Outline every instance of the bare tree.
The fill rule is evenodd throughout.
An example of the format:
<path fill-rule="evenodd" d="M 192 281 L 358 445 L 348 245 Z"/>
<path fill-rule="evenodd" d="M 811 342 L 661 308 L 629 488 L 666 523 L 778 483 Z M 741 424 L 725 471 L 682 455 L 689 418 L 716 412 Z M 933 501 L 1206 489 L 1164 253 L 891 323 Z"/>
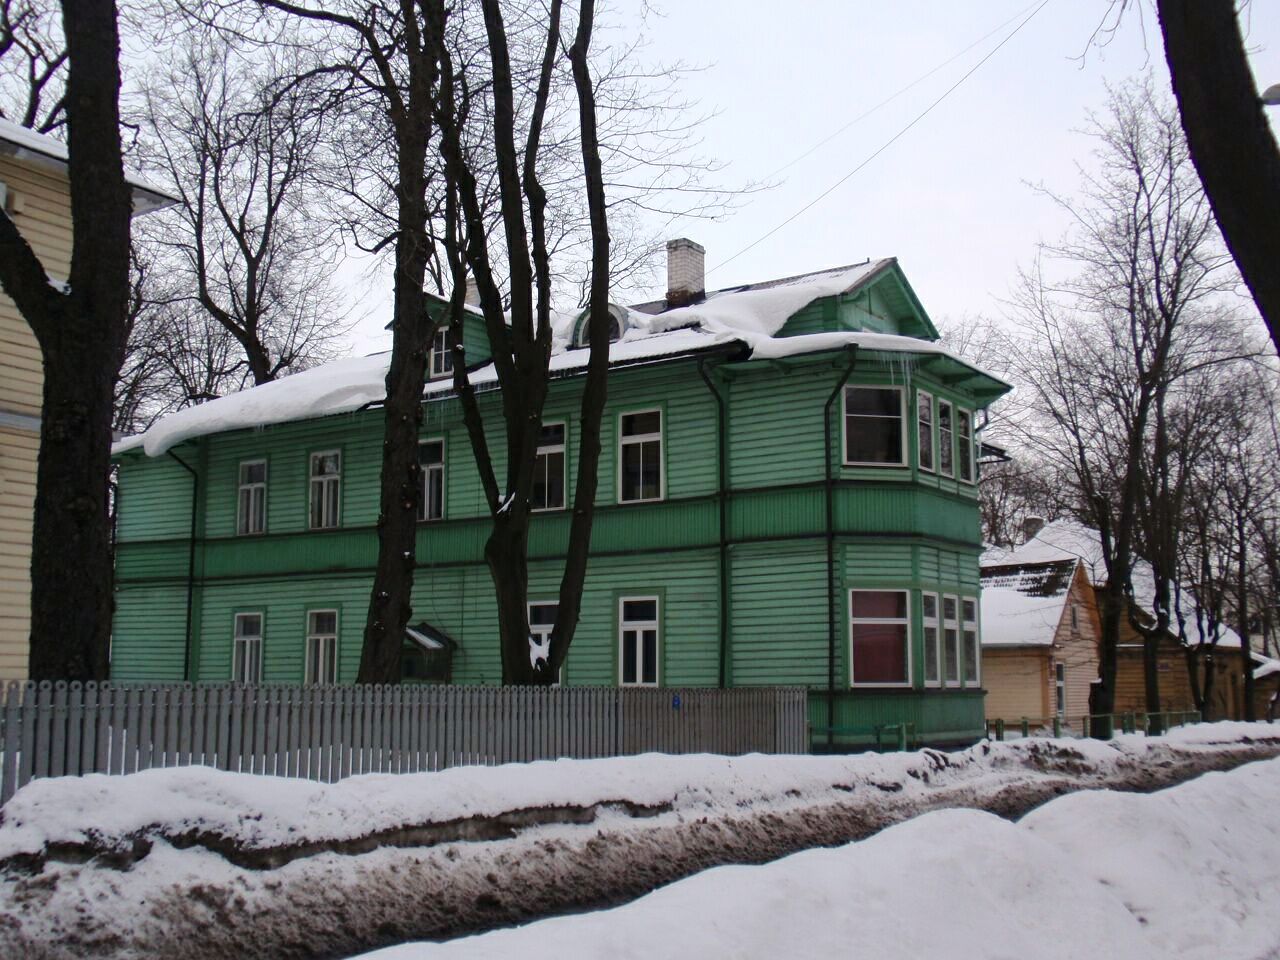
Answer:
<path fill-rule="evenodd" d="M 60 23 L 53 6 L 26 0 L 0 0 L 0 73 L 0 117 L 42 133 L 52 133 L 66 123 L 65 96 L 67 53 Z"/>
<path fill-rule="evenodd" d="M 57 290 L 48 281 L 45 268 L 8 215 L 0 209 L 0 283 L 35 332 L 44 360 L 43 404 L 32 551 L 32 638 L 29 673 L 33 679 L 101 680 L 107 676 L 112 601 L 112 577 L 108 499 L 113 389 L 122 362 L 128 319 L 131 197 L 121 158 L 117 16 L 114 3 L 65 0 L 62 5 L 67 57 L 65 112 L 68 130 L 72 239 L 69 285 Z"/>
<path fill-rule="evenodd" d="M 1280 150 L 1268 124 L 1247 58 L 1237 10 L 1247 7 L 1249 0 L 1156 0 L 1167 62 L 1191 156 L 1226 243 L 1270 331 L 1275 348 L 1280 351 L 1280 277 L 1273 265 L 1280 260 L 1280 239 L 1273 225 L 1280 220 Z M 1118 28 L 1132 3 L 1142 16 L 1142 5 L 1131 0 L 1113 0 L 1095 36 L 1106 42 Z"/>
<path fill-rule="evenodd" d="M 331 106 L 321 88 L 293 79 L 303 68 L 295 47 L 283 42 L 270 46 L 233 45 L 213 31 L 183 34 L 179 57 L 153 70 L 145 85 L 140 155 L 181 198 L 175 212 L 165 218 L 164 229 L 149 231 L 147 241 L 176 255 L 165 259 L 182 274 L 180 284 L 171 269 L 162 274 L 163 290 L 151 295 L 153 312 L 191 321 L 176 302 L 183 293 L 239 343 L 240 363 L 226 370 L 218 354 L 206 358 L 209 365 L 223 370 L 224 376 L 207 378 L 206 388 L 212 395 L 272 380 L 329 358 L 346 328 L 344 306 L 329 278 L 340 247 L 326 228 L 316 174 L 322 160 Z M 226 340 L 212 331 L 195 340 L 219 349 Z"/>
<path fill-rule="evenodd" d="M 1017 316 L 1033 340 L 1021 353 L 1022 380 L 1029 388 L 1032 414 L 1024 421 L 1026 442 L 1072 482 L 1078 515 L 1100 532 L 1107 583 L 1102 592 L 1101 676 L 1093 711 L 1111 714 L 1115 696 L 1116 652 L 1122 623 L 1134 603 L 1133 569 L 1142 535 L 1141 512 L 1153 479 L 1144 473 L 1153 436 L 1161 432 L 1171 385 L 1199 364 L 1217 361 L 1186 359 L 1196 339 L 1189 332 L 1207 325 L 1231 279 L 1226 254 L 1220 250 L 1208 206 L 1194 174 L 1174 112 L 1154 95 L 1149 81 L 1112 93 L 1106 117 L 1091 118 L 1090 131 L 1098 140 L 1098 172 L 1086 175 L 1079 202 L 1048 194 L 1071 215 L 1076 227 L 1064 242 L 1046 251 L 1053 265 L 1067 274 L 1051 283 L 1042 264 L 1026 276 L 1016 302 Z M 1159 698 L 1156 654 L 1172 620 L 1172 574 L 1164 549 L 1151 559 L 1154 570 L 1153 624 L 1143 624 L 1146 693 L 1150 709 L 1158 710 Z"/>

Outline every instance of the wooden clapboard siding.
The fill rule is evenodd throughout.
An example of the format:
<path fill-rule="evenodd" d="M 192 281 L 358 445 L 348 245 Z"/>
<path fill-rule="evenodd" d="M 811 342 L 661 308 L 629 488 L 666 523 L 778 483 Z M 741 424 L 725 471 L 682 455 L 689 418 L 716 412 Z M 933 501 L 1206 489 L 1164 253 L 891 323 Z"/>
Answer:
<path fill-rule="evenodd" d="M 0 415 L 10 415 L 10 422 L 0 425 L 0 677 L 26 677 L 30 631 L 30 556 L 43 376 L 41 354 L 35 335 L 12 301 L 0 290 Z M 0 154 L 0 180 L 7 192 L 6 210 L 51 276 L 63 280 L 69 273 L 71 235 L 68 185 L 64 176 Z"/>
<path fill-rule="evenodd" d="M 703 364 L 726 403 L 729 488 L 725 529 L 720 530 L 718 406 L 694 359 L 680 358 L 613 369 L 603 423 L 597 509 L 581 618 L 563 675 L 571 687 L 617 684 L 620 597 L 657 596 L 660 610 L 660 681 L 672 685 L 713 686 L 721 680 L 721 626 L 727 628 L 726 680 L 731 687 L 797 683 L 825 691 L 829 672 L 823 405 L 847 367 L 844 353 L 771 362 L 706 357 Z M 303 675 L 307 610 L 324 608 L 339 612 L 339 679 L 355 678 L 377 548 L 376 526 L 383 411 L 376 409 L 212 435 L 182 444 L 175 452 L 200 473 L 192 602 L 191 680 L 217 681 L 229 678 L 234 613 L 263 612 L 265 679 L 297 683 Z M 921 590 L 977 598 L 980 541 L 975 484 L 921 473 L 916 464 L 915 409 L 917 386 L 971 411 L 981 404 L 960 385 L 965 380 L 926 357 L 879 354 L 859 356 L 851 384 L 904 387 L 906 465 L 881 468 L 845 468 L 842 463 L 842 406 L 837 398 L 831 415 L 836 601 L 836 678 L 840 716 L 855 725 L 908 720 L 925 740 L 953 742 L 979 735 L 982 722 L 982 689 L 940 690 L 924 687 Z M 445 441 L 445 518 L 419 525 L 413 616 L 454 638 L 453 679 L 459 683 L 497 684 L 501 675 L 492 585 L 482 552 L 489 529 L 488 512 L 457 401 L 445 395 L 426 400 L 420 437 Z M 143 660 L 151 647 L 171 651 L 157 661 L 172 670 L 174 637 L 184 644 L 186 629 L 152 619 L 185 619 L 192 484 L 179 464 L 135 450 L 119 457 L 122 494 L 117 590 L 137 597 L 119 607 L 114 679 L 152 678 Z M 848 591 L 859 587 L 910 590 L 911 676 L 906 689 L 849 689 Z M 663 412 L 664 500 L 652 504 L 618 504 L 618 439 L 622 414 L 656 408 Z M 529 600 L 556 600 L 568 534 L 568 510 L 535 515 L 529 537 Z M 343 452 L 341 522 L 336 531 L 307 530 L 309 454 L 333 448 Z M 236 536 L 238 464 L 251 458 L 268 461 L 267 533 Z M 571 496 L 580 442 L 577 422 L 583 378 L 575 375 L 552 380 L 543 420 L 567 423 L 567 484 Z M 498 393 L 486 390 L 479 398 L 501 483 L 504 443 Z M 867 304 L 807 307 L 799 325 L 872 323 L 846 314 Z M 722 541 L 729 583 L 720 582 Z"/>
<path fill-rule="evenodd" d="M 1050 698 L 1051 668 L 1050 650 L 1046 647 L 1000 648 L 989 647 L 983 650 L 983 684 L 987 692 L 985 703 L 985 715 L 988 720 L 1002 719 L 1007 723 L 1013 723 L 1024 717 L 1035 719 L 1048 718 L 1052 712 L 1052 702 Z"/>

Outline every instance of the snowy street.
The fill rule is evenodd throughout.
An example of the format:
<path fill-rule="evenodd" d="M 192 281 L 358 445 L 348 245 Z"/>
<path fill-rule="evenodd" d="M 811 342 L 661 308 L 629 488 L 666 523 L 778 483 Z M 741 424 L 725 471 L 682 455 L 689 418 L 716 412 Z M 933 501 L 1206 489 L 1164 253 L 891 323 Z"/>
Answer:
<path fill-rule="evenodd" d="M 696 944 L 720 944 L 711 955 L 780 956 L 801 937 L 815 937 L 810 955 L 862 943 L 872 956 L 917 956 L 944 943 L 953 956 L 1079 956 L 1081 915 L 1098 941 L 1127 946 L 1093 956 L 1255 957 L 1280 944 L 1280 925 L 1251 892 L 1274 884 L 1280 847 L 1274 827 L 1280 777 L 1280 727 L 1263 724 L 1203 724 L 1156 738 L 1126 735 L 1111 742 L 1043 740 L 979 744 L 965 751 L 836 757 L 663 755 L 450 769 L 439 773 L 359 776 L 333 785 L 188 768 L 35 781 L 20 791 L 0 815 L 0 949 L 4 956 L 346 957 L 381 946 L 449 938 L 566 913 L 539 947 L 566 956 L 670 954 Z M 403 946 L 396 955 L 541 956 L 528 947 L 545 925 L 440 946 Z M 1104 787 L 1144 793 L 1232 767 L 1160 794 L 1098 792 Z M 904 903 L 929 922 L 901 923 Z M 1241 949 L 1217 953 L 1229 932 Z"/>
<path fill-rule="evenodd" d="M 537 960 L 582 957 L 630 958 L 696 956 L 770 960 L 781 957 L 968 958 L 1035 958 L 1122 957 L 1126 960 L 1209 960 L 1275 957 L 1280 949 L 1280 919 L 1273 896 L 1280 876 L 1275 812 L 1280 802 L 1280 758 L 1218 773 L 1149 795 L 1092 790 L 1052 800 L 1015 824 L 983 811 L 951 810 L 929 813 L 842 848 L 804 851 L 764 866 L 729 866 L 708 870 L 613 910 L 558 918 L 442 944 L 413 944 L 370 953 L 366 960 L 454 960 L 509 957 Z"/>

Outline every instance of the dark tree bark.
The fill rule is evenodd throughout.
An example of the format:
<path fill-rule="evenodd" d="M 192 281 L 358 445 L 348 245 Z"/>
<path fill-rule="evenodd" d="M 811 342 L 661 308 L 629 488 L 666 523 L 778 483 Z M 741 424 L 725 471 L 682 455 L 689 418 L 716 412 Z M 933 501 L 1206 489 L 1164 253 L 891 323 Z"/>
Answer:
<path fill-rule="evenodd" d="M 1246 57 L 1234 0 L 1157 0 L 1168 65 L 1191 155 L 1225 241 L 1270 331 L 1273 342 L 1280 349 L 1280 230 L 1280 153 L 1265 116 Z"/>
<path fill-rule="evenodd" d="M 0 211 L 0 282 L 35 332 L 43 354 L 43 407 L 32 552 L 32 635 L 29 672 L 33 679 L 99 680 L 107 678 L 112 595 L 108 501 L 113 388 L 123 357 L 128 312 L 131 197 L 124 178 L 119 129 L 119 44 L 115 3 L 101 0 L 64 0 L 62 7 L 68 58 L 66 105 L 69 139 L 69 175 L 73 234 L 69 289 L 59 292 L 48 283 L 46 271 L 7 215 Z"/>
<path fill-rule="evenodd" d="M 568 559 L 562 578 L 559 609 L 548 655 L 533 656 L 528 625 L 527 600 L 530 499 L 551 355 L 551 264 L 546 221 L 547 196 L 538 178 L 539 149 L 560 39 L 561 0 L 551 1 L 523 150 L 516 144 L 516 101 L 506 27 L 497 0 L 482 0 L 490 64 L 493 113 L 491 146 L 510 285 L 510 310 L 505 316 L 486 241 L 484 206 L 462 139 L 467 103 L 467 77 L 455 70 L 453 54 L 441 45 L 441 149 L 449 185 L 450 231 L 455 218 L 461 221 L 466 256 L 450 256 L 454 294 L 451 309 L 451 338 L 456 343 L 461 305 L 459 298 L 468 268 L 475 279 L 499 384 L 507 456 L 504 488 L 498 484 L 483 427 L 483 417 L 463 365 L 454 364 L 454 381 L 493 522 L 484 555 L 495 587 L 504 683 L 553 684 L 569 647 L 578 618 L 593 514 L 609 351 L 608 322 L 609 247 L 594 100 L 587 60 L 593 21 L 593 4 L 584 2 L 570 58 L 579 102 L 579 121 L 592 244 L 591 344 L 580 426 L 578 473 Z"/>

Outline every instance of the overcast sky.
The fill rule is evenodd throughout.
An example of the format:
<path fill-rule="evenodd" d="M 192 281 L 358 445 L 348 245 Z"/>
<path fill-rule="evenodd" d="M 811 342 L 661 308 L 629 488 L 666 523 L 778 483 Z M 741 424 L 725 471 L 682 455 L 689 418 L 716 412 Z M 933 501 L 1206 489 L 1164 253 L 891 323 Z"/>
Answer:
<path fill-rule="evenodd" d="M 744 200 L 734 212 L 718 221 L 694 220 L 664 226 L 664 234 L 692 237 L 707 248 L 708 288 L 784 276 L 875 257 L 896 256 L 934 321 L 998 314 L 1019 265 L 1029 262 L 1038 241 L 1055 239 L 1065 227 L 1064 216 L 1028 184 L 1040 182 L 1068 194 L 1077 184 L 1076 162 L 1087 162 L 1092 143 L 1079 132 L 1089 111 L 1104 108 L 1107 86 L 1148 71 L 1167 89 L 1168 75 L 1154 12 L 1130 12 L 1108 45 L 1089 47 L 1089 39 L 1110 6 L 1108 0 L 1051 0 L 963 83 L 887 149 L 810 209 L 736 259 L 728 260 L 808 204 L 878 150 L 1005 38 L 1039 5 L 1021 0 L 794 0 L 785 8 L 774 0 L 657 0 L 644 22 L 651 58 L 703 65 L 683 79 L 682 93 L 716 115 L 703 124 L 701 152 L 727 164 L 722 176 L 729 184 L 772 179 L 777 186 Z M 1255 75 L 1262 87 L 1280 81 L 1280 3 L 1253 2 L 1246 21 Z M 362 351 L 390 346 L 382 332 L 390 306 L 381 281 L 356 281 L 367 317 L 354 330 L 355 347 Z M 776 176 L 770 176 L 848 123 L 1004 24 L 990 37 Z M 613 20 L 624 23 L 641 0 L 615 0 Z"/>

